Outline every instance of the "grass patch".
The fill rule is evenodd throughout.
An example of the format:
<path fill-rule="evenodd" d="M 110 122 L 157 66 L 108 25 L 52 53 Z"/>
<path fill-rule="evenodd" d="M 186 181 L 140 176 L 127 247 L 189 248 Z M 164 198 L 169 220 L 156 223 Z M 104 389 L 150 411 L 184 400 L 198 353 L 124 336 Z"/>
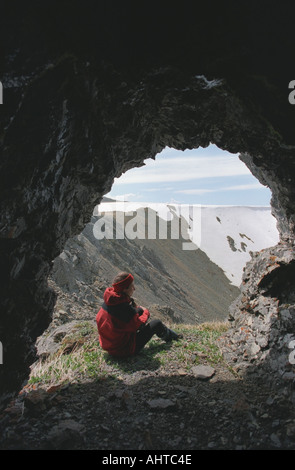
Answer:
<path fill-rule="evenodd" d="M 156 337 L 152 338 L 139 355 L 125 359 L 114 359 L 101 349 L 98 340 L 96 325 L 91 322 L 82 322 L 74 327 L 72 331 L 61 339 L 58 351 L 45 360 L 40 360 L 32 366 L 29 381 L 29 385 L 47 386 L 64 384 L 69 382 L 74 383 L 80 383 L 89 380 L 99 379 L 106 376 L 118 376 L 123 373 L 130 374 L 138 370 L 155 370 L 161 368 L 169 368 L 189 370 L 193 366 L 203 361 L 213 365 L 224 362 L 218 347 L 218 338 L 227 330 L 228 324 L 221 322 L 210 322 L 197 325 L 170 325 L 174 330 L 184 335 L 183 339 L 170 343 L 166 343 Z"/>
<path fill-rule="evenodd" d="M 188 370 L 193 366 L 205 361 L 212 365 L 220 363 L 223 363 L 223 358 L 218 345 L 218 339 L 228 328 L 228 324 L 224 322 L 209 322 L 198 325 L 176 325 L 175 327 L 176 331 L 183 334 L 184 339 L 172 343 L 172 346 L 168 353 L 164 349 L 158 352 L 158 357 L 162 366 L 167 368 L 172 362 L 174 366 Z M 153 348 L 160 341 L 156 338 L 151 340 L 149 348 Z"/>
<path fill-rule="evenodd" d="M 54 354 L 44 360 L 40 360 L 32 366 L 29 380 L 29 384 L 43 384 L 50 385 L 71 382 L 80 382 L 88 378 L 89 379 L 104 375 L 101 365 L 103 364 L 105 352 L 99 346 L 96 327 L 90 322 L 82 322 L 74 327 L 71 333 L 62 338 L 59 350 Z"/>

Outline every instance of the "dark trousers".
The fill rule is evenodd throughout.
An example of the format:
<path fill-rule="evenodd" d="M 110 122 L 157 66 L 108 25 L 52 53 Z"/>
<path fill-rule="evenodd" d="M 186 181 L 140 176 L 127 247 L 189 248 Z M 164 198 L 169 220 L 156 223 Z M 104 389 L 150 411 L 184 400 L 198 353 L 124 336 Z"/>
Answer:
<path fill-rule="evenodd" d="M 135 354 L 139 352 L 146 344 L 152 337 L 155 334 L 160 337 L 165 335 L 165 333 L 167 329 L 165 325 L 163 324 L 161 320 L 155 319 L 156 320 L 152 320 L 147 324 L 146 324 L 140 328 L 141 329 L 137 331 L 136 336 L 136 341 Z"/>

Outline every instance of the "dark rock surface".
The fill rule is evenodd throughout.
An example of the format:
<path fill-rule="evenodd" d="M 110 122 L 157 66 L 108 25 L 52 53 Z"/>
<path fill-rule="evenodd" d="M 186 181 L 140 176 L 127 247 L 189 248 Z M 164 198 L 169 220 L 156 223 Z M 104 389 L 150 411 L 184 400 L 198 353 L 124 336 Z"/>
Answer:
<path fill-rule="evenodd" d="M 59 2 L 52 1 L 21 3 L 11 1 L 2 6 L 0 28 L 5 47 L 1 52 L 1 81 L 3 85 L 3 104 L 0 111 L 1 138 L 0 188 L 1 318 L 0 339 L 3 346 L 3 364 L 0 369 L 0 392 L 2 400 L 18 391 L 26 377 L 35 354 L 34 342 L 50 322 L 56 295 L 48 288 L 47 281 L 53 260 L 62 250 L 67 239 L 79 233 L 90 219 L 94 207 L 110 189 L 114 178 L 130 168 L 141 164 L 145 158 L 154 157 L 165 145 L 181 149 L 209 146 L 210 142 L 233 153 L 241 152 L 241 157 L 260 181 L 270 187 L 273 195 L 272 203 L 282 240 L 294 251 L 295 211 L 294 185 L 295 169 L 294 107 L 288 101 L 288 83 L 295 78 L 293 69 L 294 43 L 292 39 L 294 7 L 291 3 L 265 2 L 205 2 L 168 8 L 148 2 L 135 5 L 123 2 Z M 275 290 L 284 289 L 284 298 L 293 288 L 292 281 L 285 287 L 286 267 L 280 267 L 276 272 Z M 255 279 L 245 278 L 246 296 L 256 295 Z"/>

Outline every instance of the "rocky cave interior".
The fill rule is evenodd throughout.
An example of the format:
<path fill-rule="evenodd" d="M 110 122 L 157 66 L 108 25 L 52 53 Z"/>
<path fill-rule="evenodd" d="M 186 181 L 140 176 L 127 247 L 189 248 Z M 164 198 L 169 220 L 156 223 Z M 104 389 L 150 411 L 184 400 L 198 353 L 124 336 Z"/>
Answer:
<path fill-rule="evenodd" d="M 0 21 L 7 48 L 2 52 L 1 77 L 4 98 L 1 107 L 1 223 L 0 227 L 1 275 L 1 314 L 0 339 L 3 346 L 3 363 L 0 367 L 0 392 L 2 404 L 19 391 L 35 358 L 35 340 L 50 323 L 56 296 L 48 287 L 47 280 L 54 259 L 62 250 L 67 239 L 81 232 L 90 219 L 94 207 L 111 188 L 114 178 L 169 146 L 180 150 L 205 147 L 212 143 L 232 153 L 237 153 L 258 180 L 272 190 L 272 207 L 280 235 L 280 244 L 255 255 L 245 270 L 240 296 L 232 307 L 232 326 L 224 342 L 224 352 L 229 361 L 233 350 L 245 372 L 265 371 L 272 385 L 294 381 L 294 366 L 288 362 L 288 343 L 294 338 L 295 314 L 294 298 L 295 166 L 294 108 L 288 101 L 288 83 L 294 78 L 289 70 L 292 53 L 288 32 L 292 30 L 292 14 L 269 1 L 267 10 L 252 1 L 237 9 L 235 1 L 213 6 L 210 2 L 196 13 L 188 8 L 149 6 L 143 8 L 112 2 L 87 3 L 79 6 L 44 1 L 41 8 L 35 2 L 15 10 L 11 1 Z M 270 33 L 274 28 L 277 32 L 275 40 Z"/>

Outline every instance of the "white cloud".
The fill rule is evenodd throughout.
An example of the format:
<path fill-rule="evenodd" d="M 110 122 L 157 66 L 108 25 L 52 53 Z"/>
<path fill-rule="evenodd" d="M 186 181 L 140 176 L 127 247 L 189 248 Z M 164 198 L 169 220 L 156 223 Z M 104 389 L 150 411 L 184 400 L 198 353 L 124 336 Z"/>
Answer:
<path fill-rule="evenodd" d="M 196 156 L 185 156 L 177 158 L 168 158 L 156 160 L 147 160 L 145 166 L 133 169 L 128 171 L 115 181 L 118 184 L 161 183 L 168 182 L 187 181 L 197 179 L 221 177 L 249 175 L 250 171 L 243 162 L 240 161 L 237 156 L 224 155 L 224 156 L 217 155 L 208 157 Z"/>
<path fill-rule="evenodd" d="M 266 187 L 264 186 L 258 182 L 256 183 L 241 185 L 232 186 L 224 188 L 224 190 L 234 190 L 232 191 L 241 190 L 248 190 L 259 189 L 263 189 Z"/>
<path fill-rule="evenodd" d="M 110 193 L 106 194 L 106 197 L 110 197 L 115 200 L 120 201 L 128 201 L 134 198 L 139 199 L 140 197 L 141 196 L 135 193 L 128 193 L 120 195 L 113 195 L 112 192 L 108 192 Z"/>
<path fill-rule="evenodd" d="M 221 188 L 205 189 L 207 188 L 199 189 L 195 188 L 191 189 L 177 190 L 174 192 L 178 193 L 190 195 L 199 195 L 209 193 L 225 191 L 233 191 L 248 190 L 261 189 L 265 188 L 259 183 L 251 183 L 253 184 L 249 184 L 230 186 Z"/>
<path fill-rule="evenodd" d="M 199 189 L 193 188 L 195 189 L 188 189 L 180 190 L 176 190 L 175 193 L 179 193 L 189 195 L 200 195 L 208 193 L 218 192 L 220 190 L 218 189 L 204 189 L 206 188 Z"/>

